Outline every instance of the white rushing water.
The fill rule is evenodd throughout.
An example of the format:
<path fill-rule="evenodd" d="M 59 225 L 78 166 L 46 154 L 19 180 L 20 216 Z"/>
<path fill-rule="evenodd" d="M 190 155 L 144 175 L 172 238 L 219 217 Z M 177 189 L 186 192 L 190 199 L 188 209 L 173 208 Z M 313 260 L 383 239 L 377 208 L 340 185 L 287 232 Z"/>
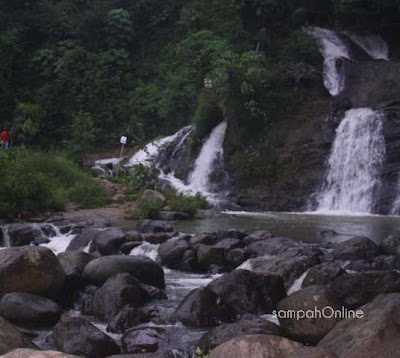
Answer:
<path fill-rule="evenodd" d="M 214 128 L 204 143 L 197 159 L 195 163 L 193 171 L 189 175 L 187 183 L 176 177 L 174 171 L 167 174 L 161 171 L 160 178 L 170 183 L 174 188 L 183 193 L 194 195 L 200 193 L 208 198 L 212 202 L 216 203 L 218 201 L 211 187 L 210 181 L 210 177 L 215 167 L 217 160 L 223 156 L 223 144 L 225 137 L 227 126 L 227 122 L 223 121 Z M 172 157 L 185 142 L 192 130 L 192 127 L 186 127 L 174 135 L 166 138 L 164 144 L 171 142 L 182 136 L 172 154 Z M 130 163 L 139 163 L 143 164 L 147 158 L 142 149 L 131 158 Z M 147 145 L 154 153 L 153 145 L 154 142 Z M 160 148 L 159 144 L 156 148 Z"/>
<path fill-rule="evenodd" d="M 380 35 L 373 34 L 365 35 L 360 35 L 347 31 L 342 32 L 348 37 L 356 44 L 361 48 L 373 59 L 389 60 L 389 49 L 387 44 Z"/>
<path fill-rule="evenodd" d="M 287 293 L 288 296 L 302 289 L 302 285 L 307 275 L 309 270 L 307 270 L 298 278 L 293 283 L 288 290 Z"/>
<path fill-rule="evenodd" d="M 152 142 L 148 143 L 145 147 L 141 149 L 132 156 L 128 162 L 127 166 L 132 166 L 141 164 L 145 166 L 151 166 L 157 158 L 161 149 L 166 145 L 174 141 L 178 138 L 184 133 L 192 129 L 191 125 L 183 128 L 179 131 L 174 134 L 173 135 L 158 139 Z"/>
<path fill-rule="evenodd" d="M 371 213 L 373 209 L 374 199 L 381 183 L 380 178 L 381 172 L 385 159 L 385 142 L 382 123 L 383 113 L 366 108 L 348 110 L 336 131 L 336 136 L 330 156 L 327 170 L 321 190 L 317 197 L 318 203 L 317 211 L 339 211 L 351 213 L 358 212 Z"/>
<path fill-rule="evenodd" d="M 346 45 L 338 35 L 334 31 L 321 28 L 315 27 L 307 29 L 307 32 L 318 39 L 321 52 L 324 58 L 324 84 L 332 96 L 336 96 L 345 88 L 345 77 L 342 68 L 339 67 L 338 59 L 351 59 L 349 51 Z"/>

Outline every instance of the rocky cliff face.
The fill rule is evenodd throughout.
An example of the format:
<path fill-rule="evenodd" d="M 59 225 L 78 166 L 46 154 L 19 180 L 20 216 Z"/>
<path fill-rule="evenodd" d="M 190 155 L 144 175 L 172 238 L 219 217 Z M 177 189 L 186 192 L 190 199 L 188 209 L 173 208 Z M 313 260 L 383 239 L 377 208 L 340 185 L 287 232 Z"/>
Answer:
<path fill-rule="evenodd" d="M 322 182 L 327 162 L 335 136 L 335 130 L 342 119 L 345 109 L 367 107 L 375 109 L 382 109 L 385 114 L 383 125 L 386 147 L 386 161 L 382 175 L 382 185 L 376 201 L 377 212 L 381 214 L 390 214 L 397 192 L 400 170 L 400 63 L 394 61 L 372 60 L 357 62 L 345 60 L 346 86 L 341 95 L 337 97 L 331 97 L 327 94 L 322 94 L 317 98 L 302 104 L 296 114 L 274 124 L 270 131 L 285 132 L 285 137 L 282 143 L 276 150 L 278 172 L 275 176 L 266 178 L 262 184 L 242 190 L 237 194 L 237 201 L 239 205 L 253 209 L 281 211 L 301 211 L 308 210 L 313 207 L 314 196 Z"/>

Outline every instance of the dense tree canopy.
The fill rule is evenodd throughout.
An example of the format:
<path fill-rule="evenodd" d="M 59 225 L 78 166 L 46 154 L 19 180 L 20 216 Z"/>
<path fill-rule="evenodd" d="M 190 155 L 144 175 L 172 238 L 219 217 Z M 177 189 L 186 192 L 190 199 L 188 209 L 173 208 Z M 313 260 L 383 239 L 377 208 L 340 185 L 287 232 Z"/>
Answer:
<path fill-rule="evenodd" d="M 63 146 L 81 151 L 89 150 L 91 145 L 106 146 L 116 141 L 122 132 L 138 142 L 172 131 L 192 121 L 195 113 L 204 113 L 196 107 L 206 105 L 205 96 L 201 97 L 204 76 L 213 77 L 217 97 L 211 95 L 213 106 L 218 105 L 223 114 L 248 119 L 243 128 L 259 130 L 272 120 L 274 110 L 282 96 L 287 97 L 299 80 L 295 65 L 318 66 L 320 62 L 315 43 L 298 29 L 303 25 L 311 24 L 329 26 L 336 22 L 361 27 L 367 22 L 386 27 L 396 24 L 400 6 L 399 0 L 208 0 L 144 0 L 132 1 L 110 0 L 0 0 L 0 126 L 14 131 L 14 140 L 21 145 L 46 147 Z"/>

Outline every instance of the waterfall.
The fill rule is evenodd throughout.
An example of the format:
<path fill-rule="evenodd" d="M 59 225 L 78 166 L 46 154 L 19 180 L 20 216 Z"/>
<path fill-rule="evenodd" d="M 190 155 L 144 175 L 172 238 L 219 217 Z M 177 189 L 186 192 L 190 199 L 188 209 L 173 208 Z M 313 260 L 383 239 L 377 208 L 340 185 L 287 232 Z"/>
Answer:
<path fill-rule="evenodd" d="M 389 212 L 393 215 L 399 215 L 400 213 L 400 173 L 399 175 L 398 182 L 396 187 L 396 191 L 395 198 L 392 205 L 391 212 Z"/>
<path fill-rule="evenodd" d="M 185 127 L 173 135 L 159 139 L 150 143 L 133 155 L 129 161 L 128 166 L 142 164 L 147 166 L 154 165 L 160 170 L 159 178 L 167 182 L 173 187 L 181 192 L 193 195 L 199 192 L 206 197 L 212 202 L 217 203 L 219 199 L 216 199 L 215 193 L 210 182 L 210 177 L 216 167 L 218 159 L 221 159 L 223 154 L 223 144 L 227 127 L 227 122 L 223 121 L 214 128 L 204 143 L 194 166 L 194 170 L 190 173 L 186 182 L 176 177 L 174 172 L 164 173 L 161 167 L 162 162 L 167 161 L 172 161 L 186 142 L 193 129 L 192 125 Z M 163 154 L 163 150 L 168 144 L 176 142 L 174 149 L 170 155 Z"/>
<path fill-rule="evenodd" d="M 141 164 L 146 166 L 150 166 L 156 161 L 162 147 L 166 146 L 166 145 L 175 141 L 183 135 L 186 140 L 188 133 L 192 131 L 192 126 L 188 126 L 183 128 L 174 134 L 173 135 L 158 139 L 152 142 L 148 143 L 145 147 L 134 154 L 130 159 L 127 166 L 132 166 Z"/>
<path fill-rule="evenodd" d="M 365 35 L 360 35 L 347 31 L 342 32 L 368 54 L 372 59 L 376 59 L 389 60 L 389 49 L 387 43 L 383 40 L 381 36 L 373 34 Z"/>
<path fill-rule="evenodd" d="M 189 178 L 189 186 L 194 192 L 207 193 L 211 192 L 210 181 L 210 174 L 212 173 L 214 162 L 218 160 L 223 154 L 223 144 L 227 127 L 227 122 L 224 121 L 214 128 L 209 137 L 204 144 L 198 157 L 195 164 L 195 167 Z"/>
<path fill-rule="evenodd" d="M 223 155 L 223 144 L 227 127 L 227 122 L 224 121 L 215 127 L 203 145 L 199 155 L 195 162 L 194 169 L 189 175 L 187 184 L 175 177 L 173 172 L 168 174 L 162 173 L 160 174 L 160 178 L 167 181 L 175 188 L 179 191 L 185 193 L 192 195 L 200 193 L 209 199 L 212 203 L 216 204 L 220 201 L 216 192 L 212 187 L 210 181 L 210 177 L 213 172 L 218 161 Z"/>
<path fill-rule="evenodd" d="M 369 213 L 373 212 L 374 199 L 380 186 L 380 176 L 385 159 L 385 140 L 383 134 L 382 119 L 383 113 L 366 108 L 348 110 L 336 131 L 336 136 L 330 156 L 322 188 L 317 198 L 318 202 L 318 211 L 341 211 L 349 213 L 360 212 Z"/>
<path fill-rule="evenodd" d="M 338 60 L 343 58 L 350 59 L 350 55 L 349 50 L 346 45 L 334 31 L 316 27 L 314 28 L 310 28 L 306 30 L 307 32 L 318 39 L 321 52 L 324 58 L 324 84 L 332 96 L 338 95 L 345 87 L 345 77 L 343 71 L 343 69 L 338 67 L 339 65 Z"/>

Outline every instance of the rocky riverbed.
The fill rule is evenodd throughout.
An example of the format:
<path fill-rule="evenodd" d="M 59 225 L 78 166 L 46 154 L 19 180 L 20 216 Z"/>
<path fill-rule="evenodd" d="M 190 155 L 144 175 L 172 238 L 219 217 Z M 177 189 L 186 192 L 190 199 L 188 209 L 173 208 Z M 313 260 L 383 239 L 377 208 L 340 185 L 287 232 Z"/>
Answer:
<path fill-rule="evenodd" d="M 194 234 L 177 233 L 170 222 L 145 220 L 138 223 L 136 230 L 129 231 L 110 226 L 110 221 L 104 216 L 39 224 L 17 223 L 2 226 L 0 237 L 3 248 L 0 252 L 0 357 L 15 357 L 194 357 L 206 354 L 213 358 L 260 357 L 394 357 L 400 349 L 400 334 L 398 318 L 400 313 L 400 231 L 390 235 L 378 245 L 368 237 L 352 237 L 339 243 L 307 243 L 276 235 L 265 230 L 245 231 L 234 229 Z M 321 317 L 296 318 L 273 314 L 279 312 L 322 310 L 326 307 L 343 312 L 363 311 L 363 318 Z"/>

